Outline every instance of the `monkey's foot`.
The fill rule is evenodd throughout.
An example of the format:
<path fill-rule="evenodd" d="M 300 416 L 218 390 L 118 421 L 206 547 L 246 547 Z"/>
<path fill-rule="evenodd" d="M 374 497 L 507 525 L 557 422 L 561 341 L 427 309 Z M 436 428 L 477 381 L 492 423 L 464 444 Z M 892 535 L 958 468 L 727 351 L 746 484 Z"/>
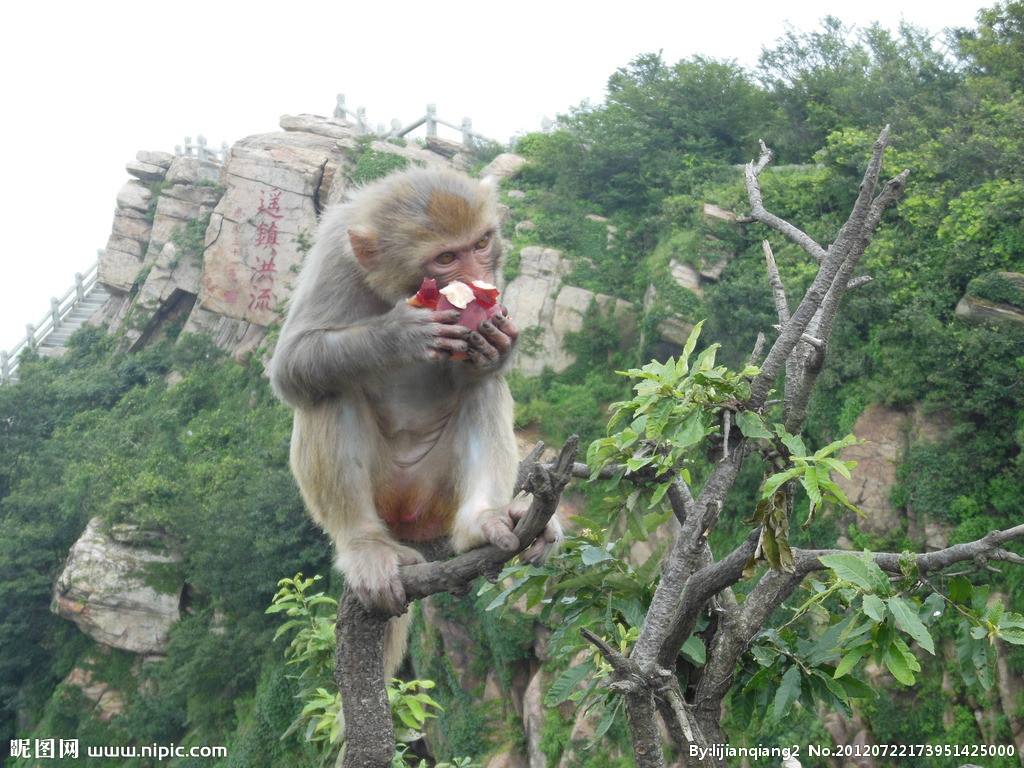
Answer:
<path fill-rule="evenodd" d="M 487 542 L 506 552 L 513 552 L 519 548 L 520 543 L 518 538 L 513 531 L 516 520 L 512 516 L 509 509 L 488 513 L 486 517 L 480 524 L 480 531 Z"/>
<path fill-rule="evenodd" d="M 398 572 L 399 565 L 410 565 L 425 562 L 423 556 L 415 550 L 397 543 L 376 539 L 350 541 L 344 550 L 339 550 L 336 563 L 339 569 L 344 574 L 346 583 L 367 610 L 394 616 L 402 615 L 408 606 L 405 591 Z"/>
<path fill-rule="evenodd" d="M 563 529 L 557 517 L 552 516 L 549 520 L 544 530 L 530 546 L 520 554 L 520 559 L 524 562 L 532 564 L 539 564 L 544 562 L 547 558 L 559 545 L 564 537 Z M 509 511 L 510 517 L 517 523 L 525 514 L 527 509 L 513 506 Z"/>

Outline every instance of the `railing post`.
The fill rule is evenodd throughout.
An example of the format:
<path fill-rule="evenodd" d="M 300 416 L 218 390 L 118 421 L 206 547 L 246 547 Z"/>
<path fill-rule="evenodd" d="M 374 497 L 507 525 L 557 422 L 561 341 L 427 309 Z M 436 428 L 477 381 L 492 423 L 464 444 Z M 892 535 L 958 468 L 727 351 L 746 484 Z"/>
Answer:
<path fill-rule="evenodd" d="M 56 297 L 50 299 L 51 310 L 50 312 L 52 320 L 52 327 L 55 332 L 59 326 L 61 321 L 60 314 L 60 302 Z"/>
<path fill-rule="evenodd" d="M 362 135 L 368 133 L 369 130 L 366 118 L 366 108 L 361 106 L 356 109 L 356 118 L 357 132 Z"/>
<path fill-rule="evenodd" d="M 391 122 L 391 130 L 389 135 L 392 137 L 396 137 L 399 133 L 401 131 L 402 125 L 401 121 L 397 118 L 393 118 Z"/>
<path fill-rule="evenodd" d="M 333 117 L 344 120 L 347 119 L 346 100 L 345 94 L 341 93 L 336 95 L 336 104 Z"/>
<path fill-rule="evenodd" d="M 197 155 L 198 159 L 201 163 L 206 162 L 208 150 L 206 146 L 207 142 L 206 138 L 200 133 L 197 137 Z"/>
<path fill-rule="evenodd" d="M 10 366 L 10 360 L 8 352 L 4 351 L 0 351 L 0 383 L 7 383 L 9 380 L 11 375 Z"/>
<path fill-rule="evenodd" d="M 464 117 L 462 121 L 462 142 L 467 147 L 471 147 L 473 142 L 472 133 L 472 120 L 468 117 Z"/>
<path fill-rule="evenodd" d="M 191 137 L 187 136 L 184 139 L 184 155 L 191 158 L 193 146 L 191 142 Z"/>
<path fill-rule="evenodd" d="M 428 138 L 436 138 L 437 134 L 436 109 L 436 104 L 428 104 L 426 107 L 426 130 Z"/>
<path fill-rule="evenodd" d="M 36 346 L 35 335 L 36 327 L 30 323 L 26 325 L 26 346 L 30 349 L 34 350 Z"/>
<path fill-rule="evenodd" d="M 75 282 L 76 302 L 79 302 L 85 299 L 84 282 L 84 276 L 80 273 L 75 273 Z"/>

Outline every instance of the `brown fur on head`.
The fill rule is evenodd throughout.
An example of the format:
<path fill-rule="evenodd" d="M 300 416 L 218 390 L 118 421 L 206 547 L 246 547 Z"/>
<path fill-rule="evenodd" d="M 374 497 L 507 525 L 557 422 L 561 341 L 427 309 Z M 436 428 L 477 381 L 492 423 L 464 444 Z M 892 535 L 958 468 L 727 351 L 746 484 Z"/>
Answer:
<path fill-rule="evenodd" d="M 347 206 L 350 210 L 348 233 L 353 255 L 363 268 L 368 286 L 384 300 L 393 303 L 416 292 L 425 274 L 425 264 L 442 252 L 469 246 L 487 232 L 493 232 L 490 270 L 492 278 L 500 263 L 501 249 L 498 233 L 499 217 L 494 186 L 453 170 L 414 168 L 389 175 L 357 191 Z"/>

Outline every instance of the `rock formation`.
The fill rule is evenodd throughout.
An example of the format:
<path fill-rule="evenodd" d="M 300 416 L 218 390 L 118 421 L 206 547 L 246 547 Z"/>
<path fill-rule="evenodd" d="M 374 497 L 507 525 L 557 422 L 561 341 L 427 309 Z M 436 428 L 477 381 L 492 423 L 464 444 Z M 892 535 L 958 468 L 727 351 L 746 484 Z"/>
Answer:
<path fill-rule="evenodd" d="M 156 546 L 160 541 L 137 531 L 134 526 L 122 526 L 115 539 L 95 517 L 71 549 L 66 564 L 55 585 L 51 608 L 56 614 L 72 621 L 83 631 L 98 642 L 110 647 L 142 654 L 162 653 L 166 650 L 169 628 L 179 619 L 182 582 L 177 566 L 181 558 L 176 553 L 158 550 Z"/>
<path fill-rule="evenodd" d="M 558 250 L 536 246 L 522 248 L 519 275 L 506 286 L 502 299 L 519 327 L 521 335 L 514 368 L 528 376 L 538 375 L 547 367 L 557 373 L 569 367 L 576 358 L 563 347 L 567 335 L 582 330 L 585 316 L 593 303 L 603 315 L 615 317 L 624 344 L 633 345 L 637 334 L 633 305 L 629 302 L 574 286 L 565 285 L 563 281 L 573 266 Z"/>

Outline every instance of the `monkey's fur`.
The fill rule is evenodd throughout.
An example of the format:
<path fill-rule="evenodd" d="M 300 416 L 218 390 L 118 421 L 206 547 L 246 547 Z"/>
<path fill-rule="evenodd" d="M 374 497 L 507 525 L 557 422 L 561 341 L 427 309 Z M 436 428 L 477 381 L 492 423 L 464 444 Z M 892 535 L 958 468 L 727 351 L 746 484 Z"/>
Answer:
<path fill-rule="evenodd" d="M 518 545 L 508 510 L 517 467 L 511 395 L 502 374 L 517 333 L 511 320 L 501 314 L 474 334 L 454 323 L 456 315 L 409 307 L 405 300 L 417 291 L 424 276 L 437 277 L 440 287 L 453 279 L 493 281 L 502 259 L 494 187 L 452 171 L 416 169 L 391 175 L 357 191 L 349 202 L 326 212 L 296 286 L 271 365 L 272 387 L 295 410 L 290 465 L 310 513 L 336 543 L 336 565 L 365 606 L 397 615 L 406 608 L 397 566 L 423 561 L 417 550 L 399 543 L 449 537 L 456 552 L 491 543 L 510 551 Z M 389 622 L 384 673 L 391 676 L 404 654 L 408 613 Z M 538 560 L 562 534 L 556 520 L 526 554 Z M 456 350 L 470 353 L 468 362 L 449 359 Z"/>

